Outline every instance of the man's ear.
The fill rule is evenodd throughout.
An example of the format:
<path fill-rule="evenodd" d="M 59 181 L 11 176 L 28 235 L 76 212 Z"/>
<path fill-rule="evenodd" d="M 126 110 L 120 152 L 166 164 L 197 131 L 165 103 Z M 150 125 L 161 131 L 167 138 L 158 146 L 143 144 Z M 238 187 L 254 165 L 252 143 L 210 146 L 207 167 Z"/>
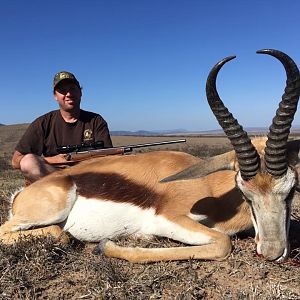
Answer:
<path fill-rule="evenodd" d="M 56 101 L 57 101 L 57 94 L 56 90 L 53 90 L 53 96 Z"/>

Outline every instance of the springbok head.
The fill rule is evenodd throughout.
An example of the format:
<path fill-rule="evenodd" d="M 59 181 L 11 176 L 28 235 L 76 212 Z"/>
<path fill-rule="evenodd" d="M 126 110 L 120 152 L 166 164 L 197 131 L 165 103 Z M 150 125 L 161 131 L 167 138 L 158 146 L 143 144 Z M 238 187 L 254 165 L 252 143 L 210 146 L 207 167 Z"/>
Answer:
<path fill-rule="evenodd" d="M 257 252 L 269 260 L 276 260 L 280 261 L 286 258 L 289 252 L 289 246 L 288 237 L 290 218 L 291 203 L 297 182 L 297 174 L 288 161 L 287 145 L 291 126 L 298 104 L 300 89 L 300 75 L 296 64 L 291 58 L 282 52 L 271 49 L 265 49 L 256 52 L 262 54 L 268 54 L 278 59 L 284 66 L 287 76 L 286 87 L 275 116 L 269 129 L 265 148 L 258 151 L 252 143 L 247 133 L 225 106 L 218 94 L 216 87 L 216 78 L 223 65 L 236 57 L 232 55 L 222 60 L 213 67 L 207 79 L 206 92 L 209 105 L 220 125 L 233 146 L 234 152 L 223 154 L 209 159 L 163 180 L 164 182 L 176 180 L 183 180 L 201 177 L 213 172 L 226 169 L 236 170 L 236 185 L 251 208 L 252 219 L 256 233 Z"/>

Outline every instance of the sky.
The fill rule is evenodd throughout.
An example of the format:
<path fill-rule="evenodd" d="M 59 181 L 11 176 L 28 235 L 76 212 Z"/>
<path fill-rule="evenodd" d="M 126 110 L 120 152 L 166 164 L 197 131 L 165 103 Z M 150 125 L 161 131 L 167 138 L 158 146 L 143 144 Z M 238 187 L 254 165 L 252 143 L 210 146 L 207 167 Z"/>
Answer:
<path fill-rule="evenodd" d="M 267 48 L 282 50 L 300 64 L 300 44 L 299 23 L 300 1 L 292 0 L 227 0 L 54 0 L 50 1 L 30 0 L 0 0 L 0 81 L 1 85 L 0 94 L 1 107 L 0 114 L 0 124 L 10 124 L 29 123 L 39 116 L 59 107 L 53 97 L 52 84 L 54 74 L 62 70 L 73 72 L 83 87 L 82 109 L 97 112 L 105 118 L 111 130 L 161 130 L 184 129 L 190 131 L 214 130 L 220 128 L 207 103 L 205 92 L 206 79 L 212 67 L 220 60 L 231 55 L 237 55 L 236 59 L 227 63 L 219 73 L 217 85 L 220 96 L 228 108 L 244 127 L 256 127 L 269 126 L 277 108 L 285 87 L 286 74 L 280 62 L 269 55 L 256 54 L 257 50 Z M 300 115 L 297 111 L 293 125 L 300 125 Z"/>

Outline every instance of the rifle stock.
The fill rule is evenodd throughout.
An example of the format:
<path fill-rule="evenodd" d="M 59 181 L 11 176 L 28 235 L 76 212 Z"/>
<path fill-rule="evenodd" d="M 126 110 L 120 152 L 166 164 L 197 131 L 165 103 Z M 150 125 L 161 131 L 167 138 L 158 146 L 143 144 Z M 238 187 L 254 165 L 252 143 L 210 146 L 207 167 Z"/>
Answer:
<path fill-rule="evenodd" d="M 125 149 L 121 147 L 117 147 L 115 148 L 107 148 L 95 150 L 91 150 L 80 152 L 76 152 L 65 154 L 65 157 L 67 161 L 70 161 L 77 162 L 89 159 L 93 157 L 98 157 L 112 155 L 122 155 L 125 153 Z"/>

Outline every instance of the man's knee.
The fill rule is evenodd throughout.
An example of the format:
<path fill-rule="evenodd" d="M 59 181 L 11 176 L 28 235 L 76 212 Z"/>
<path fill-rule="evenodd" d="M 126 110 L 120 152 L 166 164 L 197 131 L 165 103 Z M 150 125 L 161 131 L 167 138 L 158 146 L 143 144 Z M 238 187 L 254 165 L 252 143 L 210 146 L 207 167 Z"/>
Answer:
<path fill-rule="evenodd" d="M 42 164 L 41 159 L 39 156 L 32 154 L 27 154 L 21 159 L 20 163 L 20 167 L 21 171 L 25 173 L 30 172 L 35 169 L 40 167 L 39 166 Z"/>
<path fill-rule="evenodd" d="M 49 165 L 42 157 L 32 154 L 26 154 L 22 159 L 20 162 L 20 168 L 25 178 L 29 180 L 30 182 L 34 182 L 42 177 L 47 175 L 51 173 L 56 170 L 53 166 Z"/>

